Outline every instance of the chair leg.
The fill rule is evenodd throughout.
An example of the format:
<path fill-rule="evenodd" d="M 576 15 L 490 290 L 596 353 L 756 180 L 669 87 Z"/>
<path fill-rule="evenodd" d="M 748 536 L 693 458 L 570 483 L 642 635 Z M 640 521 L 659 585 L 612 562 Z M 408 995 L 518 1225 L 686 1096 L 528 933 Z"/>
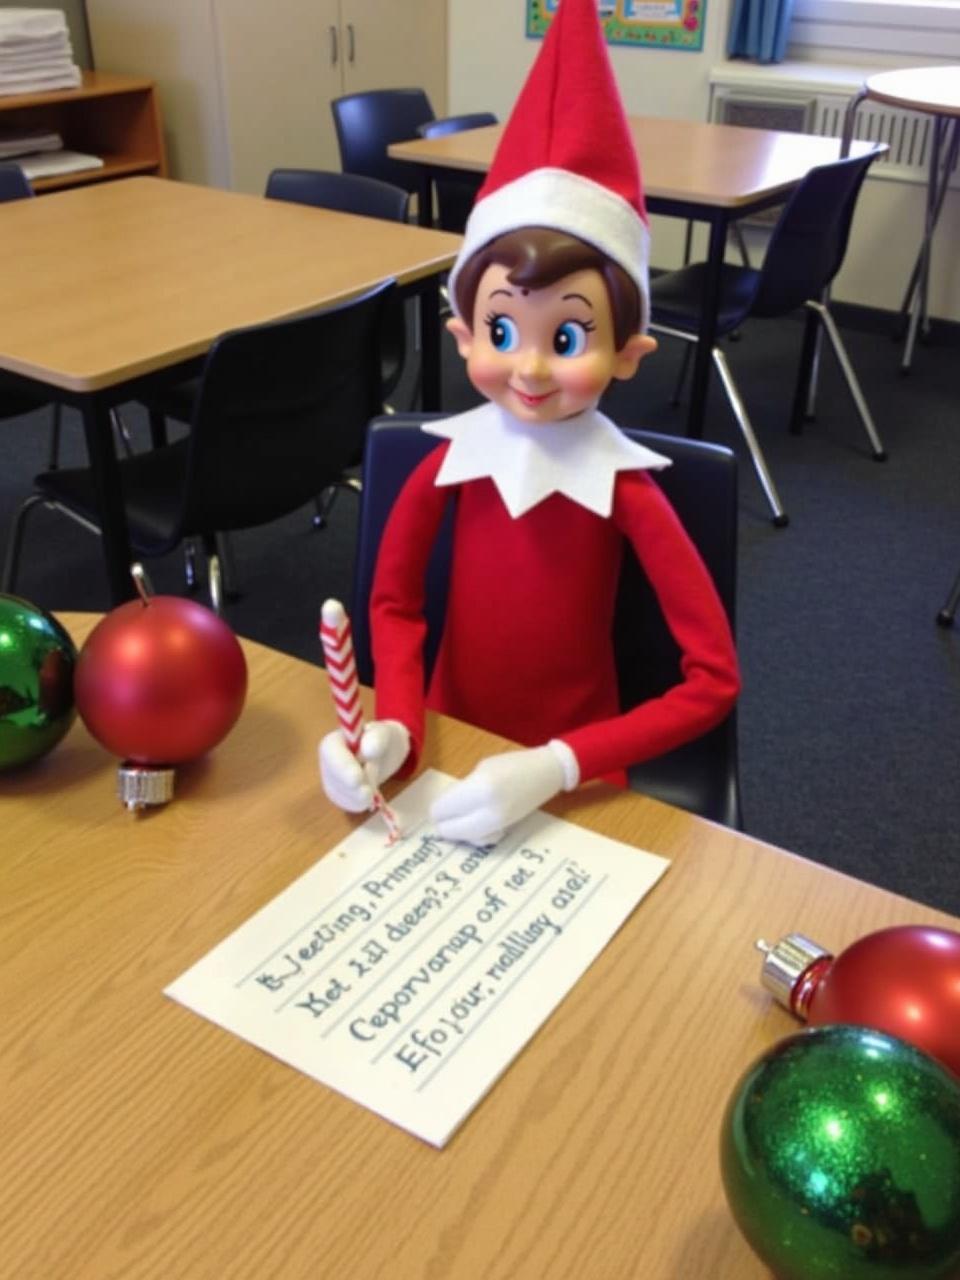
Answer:
<path fill-rule="evenodd" d="M 218 616 L 222 616 L 223 592 L 221 569 L 218 554 L 215 552 L 208 557 L 207 566 L 208 585 L 211 607 Z"/>
<path fill-rule="evenodd" d="M 222 585 L 222 592 L 223 598 L 228 600 L 240 598 L 240 592 L 237 582 L 237 576 L 232 544 L 228 533 L 218 532 L 215 536 L 215 541 L 218 564 Z"/>
<path fill-rule="evenodd" d="M 881 442 L 858 380 L 854 371 L 834 320 L 828 308 L 820 302 L 809 300 L 806 305 L 819 317 L 830 341 L 835 356 L 838 362 L 872 448 L 874 459 L 878 461 L 885 461 L 888 456 Z"/>
<path fill-rule="evenodd" d="M 334 484 L 327 487 L 315 500 L 316 512 L 312 518 L 312 525 L 314 529 L 322 529 L 326 527 L 327 521 L 336 499 L 338 486 Z"/>
<path fill-rule="evenodd" d="M 15 515 L 10 529 L 0 588 L 3 593 L 12 593 L 15 588 L 24 531 L 27 518 L 31 511 L 44 502 L 40 495 L 34 494 L 26 498 L 20 505 Z"/>
<path fill-rule="evenodd" d="M 957 608 L 960 603 L 960 573 L 959 571 L 945 603 L 937 615 L 936 622 L 943 627 L 949 627 L 953 625 Z"/>
<path fill-rule="evenodd" d="M 188 591 L 193 592 L 197 586 L 196 557 L 196 543 L 194 539 L 189 538 L 184 541 L 183 551 L 184 557 L 184 571 L 185 583 Z"/>
<path fill-rule="evenodd" d="M 746 444 L 755 470 L 762 488 L 773 513 L 773 524 L 777 527 L 785 527 L 789 522 L 789 517 L 784 509 L 744 404 L 735 383 L 724 355 L 718 348 L 714 346 L 712 355 L 726 395 Z"/>
<path fill-rule="evenodd" d="M 802 434 L 804 422 L 811 415 L 810 392 L 814 371 L 818 333 L 817 315 L 811 310 L 806 317 L 802 344 L 789 425 L 790 433 L 796 435 Z"/>
<path fill-rule="evenodd" d="M 116 432 L 125 453 L 128 457 L 133 456 L 135 451 L 129 429 L 116 408 L 111 408 L 109 412 L 111 424 Z"/>

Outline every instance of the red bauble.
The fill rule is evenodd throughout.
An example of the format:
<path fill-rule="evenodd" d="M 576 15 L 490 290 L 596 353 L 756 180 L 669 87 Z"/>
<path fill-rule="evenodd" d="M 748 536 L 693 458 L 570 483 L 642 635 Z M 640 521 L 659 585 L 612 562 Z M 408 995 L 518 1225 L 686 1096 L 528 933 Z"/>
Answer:
<path fill-rule="evenodd" d="M 90 733 L 111 753 L 139 764 L 173 765 L 199 757 L 220 742 L 234 725 L 243 707 L 247 682 L 246 662 L 237 638 L 228 626 L 209 609 L 193 601 L 176 597 L 158 596 L 125 604 L 108 613 L 90 634 L 78 657 L 74 684 L 77 710 Z"/>
<path fill-rule="evenodd" d="M 813 1027 L 834 1023 L 851 1023 L 877 1029 L 909 1042 L 934 1057 L 960 1077 L 960 932 L 918 925 L 888 928 L 865 936 L 839 954 L 815 988 L 808 1004 L 807 1019 Z"/>

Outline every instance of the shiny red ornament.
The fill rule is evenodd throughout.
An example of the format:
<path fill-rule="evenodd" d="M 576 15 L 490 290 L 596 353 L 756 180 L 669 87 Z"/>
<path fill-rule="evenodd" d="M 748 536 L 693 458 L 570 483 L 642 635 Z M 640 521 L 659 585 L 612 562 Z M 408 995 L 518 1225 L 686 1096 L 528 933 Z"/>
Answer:
<path fill-rule="evenodd" d="M 77 664 L 74 687 L 77 710 L 89 731 L 107 750 L 136 764 L 173 765 L 198 758 L 219 743 L 236 723 L 245 701 L 247 674 L 245 659 L 237 638 L 227 624 L 203 605 L 178 597 L 158 596 L 121 605 L 102 618 L 82 647 Z"/>
<path fill-rule="evenodd" d="M 767 950 L 763 982 L 795 1014 L 813 1026 L 843 1023 L 869 1027 L 905 1040 L 940 1061 L 949 1070 L 960 1078 L 960 932 L 931 926 L 911 925 L 887 928 L 864 936 L 835 957 L 801 935 L 792 934 Z"/>

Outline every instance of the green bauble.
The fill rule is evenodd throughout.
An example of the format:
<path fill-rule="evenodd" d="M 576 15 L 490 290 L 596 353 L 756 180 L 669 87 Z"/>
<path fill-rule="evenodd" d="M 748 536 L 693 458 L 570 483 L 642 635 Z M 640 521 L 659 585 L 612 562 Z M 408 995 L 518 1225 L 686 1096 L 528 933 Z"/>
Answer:
<path fill-rule="evenodd" d="M 835 1025 L 802 1032 L 779 1043 L 747 1070 L 729 1101 L 721 1132 L 721 1165 L 726 1194 L 737 1223 L 752 1247 L 781 1280 L 952 1280 L 960 1275 L 960 1085 L 939 1063 L 901 1040 L 861 1027 Z"/>
<path fill-rule="evenodd" d="M 67 732 L 74 719 L 73 677 L 77 651 L 69 635 L 54 617 L 24 600 L 11 595 L 0 595 L 0 772 L 33 761 L 51 750 Z"/>

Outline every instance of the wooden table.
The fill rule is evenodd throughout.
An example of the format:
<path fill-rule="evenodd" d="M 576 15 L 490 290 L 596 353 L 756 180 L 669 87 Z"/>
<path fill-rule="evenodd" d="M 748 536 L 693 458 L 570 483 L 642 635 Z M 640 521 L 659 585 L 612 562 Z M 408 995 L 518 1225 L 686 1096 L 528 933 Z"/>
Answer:
<path fill-rule="evenodd" d="M 459 236 L 150 177 L 137 177 L 0 205 L 0 269 L 4 304 L 0 312 L 0 370 L 40 395 L 51 394 L 82 409 L 89 458 L 96 474 L 106 564 L 114 600 L 130 597 L 129 543 L 109 422 L 109 408 L 148 390 L 159 381 L 195 372 L 215 337 L 228 330 L 301 314 L 348 299 L 388 277 L 422 293 L 424 399 L 439 407 L 439 360 L 438 277 L 455 260 Z"/>
<path fill-rule="evenodd" d="M 684 120 L 632 116 L 629 121 L 640 161 L 647 206 L 654 213 L 708 223 L 709 229 L 708 271 L 696 351 L 687 422 L 688 435 L 701 437 L 714 343 L 721 270 L 730 223 L 781 202 L 814 166 L 834 161 L 841 155 L 839 139 Z M 389 156 L 421 166 L 419 205 L 423 217 L 431 209 L 430 182 L 434 170 L 448 168 L 483 172 L 488 169 L 504 126 L 498 125 L 433 138 L 395 143 L 388 147 Z M 872 149 L 871 143 L 854 145 L 854 155 Z"/>
<path fill-rule="evenodd" d="M 205 761 L 179 770 L 176 801 L 138 821 L 122 811 L 114 795 L 115 764 L 77 724 L 53 753 L 23 772 L 0 776 L 4 850 L 0 862 L 0 1164 L 4 1275 L 137 1280 L 342 1276 L 410 1280 L 626 1280 L 770 1280 L 733 1225 L 722 1194 L 716 1155 L 722 1110 L 745 1066 L 798 1025 L 761 989 L 754 940 L 797 929 L 838 950 L 871 929 L 903 921 L 957 925 L 958 921 L 634 794 L 593 786 L 550 806 L 573 821 L 671 858 L 672 867 L 442 1152 L 432 1148 L 162 996 L 163 988 L 335 845 L 355 823 L 325 802 L 316 775 L 316 740 L 334 724 L 323 673 L 298 661 L 245 642 L 251 676 L 249 702 L 233 734 Z M 459 775 L 501 742 L 459 723 L 434 717 L 429 724 L 427 763 Z M 62 617 L 78 641 L 93 623 L 90 615 Z"/>
<path fill-rule="evenodd" d="M 928 290 L 932 242 L 951 177 L 956 168 L 960 146 L 960 65 L 891 70 L 870 76 L 848 105 L 844 121 L 843 144 L 849 146 L 853 136 L 857 109 L 866 98 L 905 109 L 927 113 L 933 117 L 933 131 L 929 155 L 926 211 L 920 247 L 906 290 L 900 313 L 908 321 L 901 370 L 909 371 L 918 332 L 929 333 Z"/>

